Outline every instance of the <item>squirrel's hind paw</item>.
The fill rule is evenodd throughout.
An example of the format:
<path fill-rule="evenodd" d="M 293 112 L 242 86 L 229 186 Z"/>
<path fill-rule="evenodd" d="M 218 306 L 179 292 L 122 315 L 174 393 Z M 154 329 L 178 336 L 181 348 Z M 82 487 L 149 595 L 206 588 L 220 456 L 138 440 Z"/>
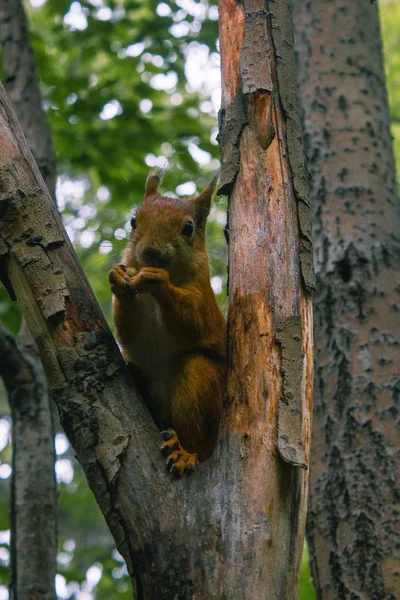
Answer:
<path fill-rule="evenodd" d="M 165 441 L 161 446 L 161 450 L 164 455 L 169 455 L 166 464 L 169 471 L 176 477 L 180 477 L 185 473 L 191 473 L 193 469 L 197 466 L 199 462 L 197 454 L 188 452 L 182 448 L 176 433 L 172 428 L 160 433 Z"/>

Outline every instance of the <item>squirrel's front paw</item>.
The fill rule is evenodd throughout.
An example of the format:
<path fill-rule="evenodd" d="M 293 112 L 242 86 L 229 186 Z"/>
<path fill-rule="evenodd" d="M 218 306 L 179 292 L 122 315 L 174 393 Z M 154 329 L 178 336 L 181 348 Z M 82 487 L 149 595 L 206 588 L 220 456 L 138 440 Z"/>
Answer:
<path fill-rule="evenodd" d="M 161 432 L 164 442 L 161 447 L 161 450 L 164 455 L 169 455 L 166 464 L 169 471 L 176 477 L 180 477 L 185 473 L 190 473 L 199 463 L 197 454 L 188 452 L 182 448 L 177 435 L 173 429 L 169 428 L 168 430 Z"/>
<path fill-rule="evenodd" d="M 127 269 L 123 264 L 118 264 L 113 267 L 110 271 L 108 275 L 108 280 L 110 285 L 110 289 L 113 294 L 119 296 L 132 294 L 136 291 L 131 287 L 132 278 L 127 274 Z"/>
<path fill-rule="evenodd" d="M 131 286 L 136 292 L 147 293 L 157 292 L 167 285 L 169 278 L 168 272 L 165 269 L 153 267 L 145 267 L 140 270 L 138 274 L 133 277 L 131 281 Z"/>

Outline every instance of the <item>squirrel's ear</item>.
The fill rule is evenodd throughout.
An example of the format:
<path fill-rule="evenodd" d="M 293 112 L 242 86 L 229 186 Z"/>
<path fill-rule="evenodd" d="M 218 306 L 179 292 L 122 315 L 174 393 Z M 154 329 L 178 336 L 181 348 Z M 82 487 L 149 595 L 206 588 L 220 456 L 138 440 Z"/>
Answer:
<path fill-rule="evenodd" d="M 150 172 L 147 178 L 145 186 L 145 198 L 146 198 L 157 193 L 159 185 L 161 182 L 166 169 L 158 168 L 154 171 Z"/>
<path fill-rule="evenodd" d="M 193 199 L 193 203 L 195 208 L 198 219 L 200 225 L 204 225 L 210 211 L 212 199 L 214 192 L 219 176 L 219 170 L 207 187 L 200 195 Z"/>

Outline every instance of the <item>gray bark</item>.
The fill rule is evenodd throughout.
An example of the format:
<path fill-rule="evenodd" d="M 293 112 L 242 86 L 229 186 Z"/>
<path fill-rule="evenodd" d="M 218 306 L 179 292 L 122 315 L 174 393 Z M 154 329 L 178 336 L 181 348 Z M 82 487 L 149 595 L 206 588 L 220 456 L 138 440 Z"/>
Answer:
<path fill-rule="evenodd" d="M 400 461 L 398 425 L 400 389 L 399 358 L 400 330 L 400 290 L 398 277 L 400 270 L 400 210 L 396 185 L 377 5 L 363 0 L 342 1 L 292 0 L 296 15 L 295 36 L 299 62 L 299 78 L 312 180 L 312 200 L 314 208 L 314 241 L 318 292 L 315 298 L 316 350 L 315 400 L 308 536 L 312 570 L 319 599 L 393 599 L 399 597 L 400 573 L 399 465 Z"/>
<path fill-rule="evenodd" d="M 14 447 L 12 467 L 13 471 L 11 498 L 11 563 L 10 584 L 11 598 L 17 600 L 55 600 L 54 580 L 56 569 L 56 487 L 53 474 L 54 466 L 54 449 L 52 432 L 51 413 L 48 408 L 47 386 L 42 367 L 37 369 L 38 360 L 27 355 L 26 350 L 22 353 L 9 333 L 0 324 L 0 375 L 3 379 L 8 395 L 13 419 L 12 442 Z"/>

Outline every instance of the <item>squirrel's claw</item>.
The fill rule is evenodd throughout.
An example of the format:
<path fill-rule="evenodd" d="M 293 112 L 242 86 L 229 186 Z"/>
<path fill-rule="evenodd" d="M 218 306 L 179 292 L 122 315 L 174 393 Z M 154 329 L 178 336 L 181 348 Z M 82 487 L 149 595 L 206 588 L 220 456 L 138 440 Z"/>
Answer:
<path fill-rule="evenodd" d="M 166 465 L 167 469 L 173 472 L 173 469 L 176 463 L 179 459 L 179 452 L 178 450 L 174 450 L 169 456 L 166 461 Z"/>
<path fill-rule="evenodd" d="M 176 439 L 172 439 L 166 442 L 161 445 L 160 449 L 163 454 L 167 456 L 171 454 L 175 449 L 179 447 L 179 442 L 176 437 Z"/>
<path fill-rule="evenodd" d="M 175 449 L 179 448 L 180 446 L 179 440 L 176 433 L 173 429 L 167 429 L 169 430 L 161 431 L 161 435 L 164 441 L 160 448 L 161 452 L 165 455 L 171 455 Z"/>
<path fill-rule="evenodd" d="M 110 271 L 108 276 L 108 280 L 110 285 L 111 290 L 114 295 L 125 296 L 129 294 L 135 293 L 135 289 L 131 289 L 131 277 L 127 275 L 127 269 L 124 265 L 120 264 L 114 266 Z"/>
<path fill-rule="evenodd" d="M 198 464 L 199 462 L 197 454 L 188 452 L 182 448 L 176 433 L 172 428 L 160 433 L 165 441 L 161 448 L 162 453 L 169 455 L 166 464 L 168 470 L 176 477 L 180 477 L 185 473 L 191 473 Z"/>
<path fill-rule="evenodd" d="M 150 267 L 143 267 L 131 280 L 131 286 L 136 292 L 147 293 L 153 293 L 161 290 L 167 285 L 169 278 L 168 272 L 164 268 Z"/>
<path fill-rule="evenodd" d="M 172 428 L 168 428 L 168 429 L 161 432 L 161 435 L 164 441 L 166 441 L 171 439 L 174 437 L 178 438 L 176 433 Z"/>

